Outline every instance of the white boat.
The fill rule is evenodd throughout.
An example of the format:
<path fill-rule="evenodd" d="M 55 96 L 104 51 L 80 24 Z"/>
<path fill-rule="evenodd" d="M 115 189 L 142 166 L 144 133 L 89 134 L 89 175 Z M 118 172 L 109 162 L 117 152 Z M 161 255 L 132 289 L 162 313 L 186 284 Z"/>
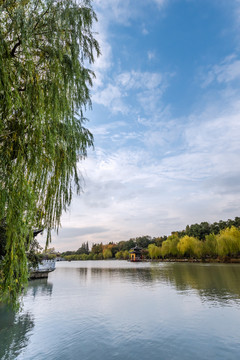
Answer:
<path fill-rule="evenodd" d="M 56 262 L 56 260 L 54 259 L 52 260 L 42 260 L 34 270 L 33 268 L 30 272 L 30 279 L 43 278 L 47 278 L 49 273 L 55 270 Z"/>

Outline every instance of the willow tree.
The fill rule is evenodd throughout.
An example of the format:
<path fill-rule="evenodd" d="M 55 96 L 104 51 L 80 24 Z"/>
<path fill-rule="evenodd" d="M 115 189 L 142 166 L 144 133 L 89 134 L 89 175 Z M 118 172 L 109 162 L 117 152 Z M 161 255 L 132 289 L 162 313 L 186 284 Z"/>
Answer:
<path fill-rule="evenodd" d="M 91 105 L 89 90 L 94 74 L 89 68 L 95 57 L 99 55 L 99 47 L 92 30 L 93 22 L 97 20 L 90 0 L 75 1 L 71 0 L 0 0 L 0 221 L 5 223 L 6 240 L 5 255 L 0 267 L 0 292 L 2 297 L 8 295 L 13 302 L 27 280 L 27 272 L 26 251 L 31 240 L 34 228 L 46 228 L 48 234 L 47 241 L 49 241 L 51 229 L 58 228 L 62 211 L 68 207 L 71 201 L 74 183 L 79 194 L 81 188 L 81 178 L 77 168 L 78 161 L 86 156 L 87 148 L 93 144 L 93 136 L 84 126 L 85 119 L 83 113 L 86 108 Z"/>

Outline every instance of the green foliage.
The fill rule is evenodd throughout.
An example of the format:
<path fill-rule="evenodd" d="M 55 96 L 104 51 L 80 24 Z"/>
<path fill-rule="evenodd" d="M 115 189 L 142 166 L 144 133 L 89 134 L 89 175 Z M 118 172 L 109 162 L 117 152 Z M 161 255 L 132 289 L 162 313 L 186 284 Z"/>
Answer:
<path fill-rule="evenodd" d="M 182 237 L 178 243 L 177 248 L 181 255 L 183 256 L 200 258 L 202 255 L 203 249 L 203 245 L 201 241 L 193 237 L 186 236 Z"/>
<path fill-rule="evenodd" d="M 66 251 L 62 253 L 61 256 L 64 257 L 72 255 L 75 255 L 76 253 L 76 251 Z"/>
<path fill-rule="evenodd" d="M 42 248 L 38 242 L 34 237 L 30 244 L 27 254 L 28 266 L 29 270 L 31 268 L 36 268 L 41 261 L 42 259 L 42 257 L 40 253 L 42 249 Z"/>
<path fill-rule="evenodd" d="M 113 257 L 112 252 L 110 249 L 107 248 L 103 250 L 103 258 L 105 259 L 109 259 Z"/>
<path fill-rule="evenodd" d="M 216 235 L 214 234 L 209 234 L 211 235 L 207 235 L 203 244 L 203 252 L 205 256 L 208 256 L 213 258 L 216 257 L 217 253 L 217 244 Z"/>
<path fill-rule="evenodd" d="M 163 237 L 152 238 L 154 239 L 152 240 L 155 245 L 158 246 L 162 246 L 163 241 L 167 240 L 167 236 L 163 236 Z"/>
<path fill-rule="evenodd" d="M 179 239 L 178 234 L 176 233 L 174 233 L 165 240 L 162 244 L 161 252 L 163 257 L 171 256 L 173 257 L 177 257 L 179 253 L 177 245 L 178 245 Z"/>
<path fill-rule="evenodd" d="M 152 238 L 149 236 L 143 236 L 141 237 L 137 237 L 135 241 L 137 246 L 139 246 L 141 248 L 147 248 L 150 243 L 152 243 Z"/>
<path fill-rule="evenodd" d="M 233 226 L 230 228 L 228 228 L 221 231 L 219 235 L 218 234 L 216 238 L 217 242 L 217 246 L 218 254 L 221 256 L 238 256 L 240 253 L 240 230 Z"/>
<path fill-rule="evenodd" d="M 46 247 L 43 251 L 43 254 L 49 254 L 47 255 L 53 254 L 57 253 L 56 252 L 54 247 L 50 248 Z"/>
<path fill-rule="evenodd" d="M 4 218 L 0 223 L 0 262 L 1 260 L 4 256 L 6 252 L 5 248 L 6 246 L 6 224 Z"/>
<path fill-rule="evenodd" d="M 123 250 L 123 258 L 124 260 L 128 260 L 130 257 L 129 251 L 125 250 L 124 252 Z"/>
<path fill-rule="evenodd" d="M 91 252 L 95 255 L 97 255 L 103 252 L 103 247 L 102 243 L 100 244 L 93 244 Z"/>
<path fill-rule="evenodd" d="M 155 244 L 149 244 L 148 249 L 149 257 L 152 259 L 156 259 L 160 258 L 161 254 L 161 248 L 156 246 Z"/>
<path fill-rule="evenodd" d="M 127 241 L 122 241 L 118 243 L 119 250 L 122 251 L 129 251 L 130 249 L 135 247 L 136 245 L 135 239 L 131 239 Z"/>
<path fill-rule="evenodd" d="M 195 224 L 191 225 L 191 226 L 187 225 L 185 230 L 181 231 L 178 232 L 179 237 L 182 237 L 186 235 L 198 238 L 200 240 L 204 240 L 207 235 L 214 234 L 219 234 L 221 230 L 223 230 L 229 227 L 235 226 L 236 227 L 240 227 L 240 218 L 236 216 L 234 220 L 229 219 L 225 221 L 220 220 L 219 222 L 215 222 L 212 224 L 207 223 L 209 222 L 202 222 L 199 224 Z"/>
<path fill-rule="evenodd" d="M 82 254 L 81 256 L 80 254 L 80 259 L 83 260 L 92 260 L 93 259 L 93 255 L 91 254 Z"/>
<path fill-rule="evenodd" d="M 84 260 L 92 259 L 97 260 L 111 258 L 115 258 L 119 260 L 128 260 L 130 256 L 128 248 L 129 249 L 133 248 L 138 243 L 144 244 L 149 246 L 142 249 L 142 254 L 144 259 L 150 258 L 152 259 L 169 258 L 176 259 L 186 257 L 186 258 L 203 259 L 209 258 L 213 259 L 219 257 L 240 257 L 240 231 L 239 227 L 240 223 L 240 218 L 235 218 L 235 220 L 229 220 L 226 222 L 221 221 L 210 226 L 211 230 L 217 228 L 216 224 L 223 228 L 218 235 L 213 232 L 205 236 L 205 238 L 201 240 L 195 237 L 186 235 L 183 236 L 184 232 L 173 232 L 171 236 L 165 237 L 151 238 L 148 236 L 144 236 L 120 242 L 115 244 L 111 241 L 108 245 L 98 244 L 94 244 L 90 253 Z M 190 232 L 190 228 L 196 230 L 200 233 L 199 227 L 195 224 L 192 228 L 188 226 L 186 230 Z M 238 225 L 238 229 L 235 225 L 229 228 L 225 228 L 226 223 L 233 223 Z M 209 230 L 208 223 L 201 223 L 203 228 L 208 232 Z M 73 259 L 83 260 L 83 258 L 75 255 Z M 75 254 L 77 252 L 67 252 L 64 254 Z"/>
<path fill-rule="evenodd" d="M 118 251 L 115 255 L 115 258 L 119 260 L 123 259 L 123 252 L 122 251 Z"/>
<path fill-rule="evenodd" d="M 102 253 L 94 254 L 92 258 L 94 260 L 103 260 L 103 253 L 101 252 Z"/>
<path fill-rule="evenodd" d="M 188 225 L 186 228 L 185 234 L 191 237 L 195 237 L 199 239 L 199 240 L 203 240 L 204 239 L 206 235 L 210 234 L 211 230 L 210 225 L 208 222 L 202 222 L 199 224 L 194 224 L 189 227 Z"/>
<path fill-rule="evenodd" d="M 89 249 L 88 242 L 84 243 L 83 243 L 81 247 L 75 252 L 78 254 L 89 254 Z"/>
<path fill-rule="evenodd" d="M 119 260 L 128 260 L 130 256 L 129 253 L 129 251 L 127 250 L 123 251 L 120 251 L 115 254 L 115 258 Z"/>
<path fill-rule="evenodd" d="M 20 291 L 27 280 L 27 261 L 25 251 L 27 238 L 27 246 L 32 241 L 32 228 L 46 228 L 48 235 L 46 241 L 50 241 L 50 232 L 52 228 L 58 228 L 62 211 L 66 210 L 72 199 L 72 187 L 74 183 L 78 194 L 81 189 L 81 178 L 77 169 L 77 162 L 86 156 L 88 147 L 93 145 L 93 136 L 84 126 L 83 110 L 91 105 L 89 88 L 92 84 L 93 72 L 85 66 L 87 60 L 90 64 L 99 53 L 99 46 L 92 33 L 92 24 L 97 19 L 89 0 L 84 0 L 78 3 L 73 0 L 6 0 L 0 2 L 0 205 L 0 221 L 6 220 L 6 241 L 4 262 L 2 272 L 0 294 L 9 294 L 11 302 L 15 302 Z"/>
<path fill-rule="evenodd" d="M 65 255 L 64 258 L 67 262 L 68 261 L 77 260 L 76 256 L 78 255 Z"/>
<path fill-rule="evenodd" d="M 111 242 L 112 243 L 109 243 L 108 247 L 109 247 L 112 253 L 112 254 L 114 258 L 119 249 L 117 244 L 115 244 Z"/>
<path fill-rule="evenodd" d="M 124 252 L 122 251 L 120 251 L 115 254 L 115 258 L 119 260 L 123 260 L 124 258 L 124 254 L 123 256 Z"/>
<path fill-rule="evenodd" d="M 43 254 L 39 254 L 40 261 L 41 260 L 51 260 L 56 259 L 57 255 L 56 254 L 52 254 L 52 253 L 47 254 L 41 253 Z"/>

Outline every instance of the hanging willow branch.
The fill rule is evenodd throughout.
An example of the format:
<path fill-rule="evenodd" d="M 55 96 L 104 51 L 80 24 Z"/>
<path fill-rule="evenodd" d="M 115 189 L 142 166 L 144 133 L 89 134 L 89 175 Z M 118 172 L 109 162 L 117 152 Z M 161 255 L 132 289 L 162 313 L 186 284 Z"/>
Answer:
<path fill-rule="evenodd" d="M 48 232 L 48 242 L 51 229 L 59 226 L 62 212 L 69 206 L 72 196 L 72 185 L 74 181 L 78 192 L 81 188 L 80 178 L 77 171 L 77 162 L 86 156 L 88 147 L 93 145 L 93 136 L 84 126 L 83 110 L 91 104 L 89 88 L 92 84 L 93 72 L 85 66 L 85 59 L 91 64 L 100 53 L 99 46 L 92 33 L 93 22 L 97 20 L 89 0 L 78 2 L 71 0 L 0 0 L 0 221 L 4 219 L 6 226 L 6 253 L 0 267 L 0 298 L 8 295 L 14 303 L 27 278 L 26 249 L 31 239 L 33 228 L 45 228 Z"/>

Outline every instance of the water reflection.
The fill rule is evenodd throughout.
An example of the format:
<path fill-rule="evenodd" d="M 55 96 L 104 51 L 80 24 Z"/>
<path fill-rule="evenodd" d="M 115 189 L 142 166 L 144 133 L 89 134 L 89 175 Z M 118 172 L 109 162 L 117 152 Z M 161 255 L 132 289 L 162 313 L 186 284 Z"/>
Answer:
<path fill-rule="evenodd" d="M 235 301 L 239 302 L 240 298 L 240 289 L 238 285 L 240 282 L 240 268 L 238 265 L 214 264 L 209 265 L 201 264 L 203 265 L 195 264 L 174 264 L 171 266 L 167 267 L 163 273 L 164 280 L 175 286 L 178 291 L 185 291 L 190 288 L 196 290 L 202 300 L 215 303 L 216 302 L 223 305 L 227 305 L 231 301 Z"/>
<path fill-rule="evenodd" d="M 128 359 L 137 360 L 182 359 L 186 360 L 197 359 L 235 359 L 239 357 L 240 347 L 238 334 L 240 314 L 240 269 L 239 265 L 213 264 L 146 263 L 133 264 L 126 262 L 109 261 L 95 262 L 58 263 L 56 271 L 49 276 L 49 280 L 39 280 L 31 282 L 24 300 L 23 312 L 17 315 L 4 308 L 0 308 L 0 359 L 7 360 L 17 359 L 22 360 L 45 359 L 58 360 L 77 359 L 92 360 L 99 359 L 110 360 L 114 359 L 119 360 Z"/>
<path fill-rule="evenodd" d="M 29 312 L 21 312 L 17 314 L 8 307 L 4 305 L 0 304 L 0 359 L 5 360 L 16 359 L 23 350 L 28 346 L 29 340 L 33 332 L 34 324 L 34 316 Z M 49 283 L 47 279 L 41 279 L 37 280 L 31 281 L 30 280 L 26 295 L 34 298 L 39 295 L 44 295 L 51 296 L 53 287 L 52 283 Z"/>
<path fill-rule="evenodd" d="M 104 281 L 121 278 L 124 281 L 129 282 L 135 285 L 148 286 L 154 286 L 155 283 L 163 283 L 174 287 L 179 292 L 185 293 L 189 290 L 195 290 L 202 301 L 207 301 L 213 304 L 217 302 L 220 305 L 227 305 L 231 301 L 240 302 L 240 269 L 239 265 L 213 264 L 201 264 L 160 263 L 156 264 L 147 264 L 146 267 L 122 268 L 113 268 L 89 267 L 77 269 L 82 280 L 98 281 L 102 278 Z"/>
<path fill-rule="evenodd" d="M 0 307 L 0 317 L 1 321 L 0 326 L 0 359 L 5 360 L 11 359 L 15 359 L 20 353 L 28 344 L 34 324 L 33 316 L 29 313 L 27 313 L 16 315 L 10 310 L 5 307 Z"/>
<path fill-rule="evenodd" d="M 114 278 L 118 279 L 120 276 L 120 278 L 135 284 L 147 285 L 155 280 L 152 272 L 151 270 L 153 269 L 145 268 L 112 268 L 90 268 L 92 269 L 87 269 L 91 271 L 91 277 L 96 280 L 102 277 L 108 277 L 109 279 Z"/>
<path fill-rule="evenodd" d="M 27 291 L 29 296 L 33 296 L 34 298 L 38 295 L 40 295 L 51 296 L 52 294 L 53 284 L 46 279 L 45 278 L 43 279 L 39 279 L 30 281 L 28 287 L 28 291 Z"/>

